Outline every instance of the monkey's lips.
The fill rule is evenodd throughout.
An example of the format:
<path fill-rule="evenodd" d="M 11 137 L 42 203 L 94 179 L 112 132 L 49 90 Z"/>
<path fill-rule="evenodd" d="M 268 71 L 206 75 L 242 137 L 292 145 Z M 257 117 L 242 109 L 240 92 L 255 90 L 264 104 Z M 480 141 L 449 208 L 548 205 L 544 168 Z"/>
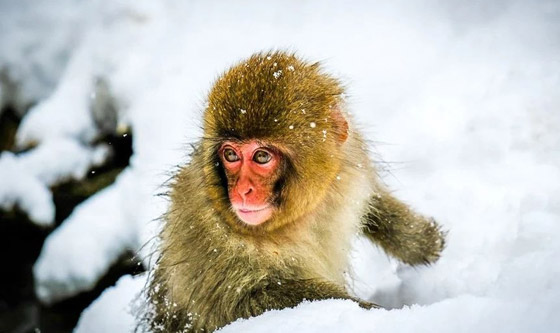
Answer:
<path fill-rule="evenodd" d="M 237 215 L 241 220 L 247 224 L 252 225 L 258 225 L 263 223 L 267 221 L 271 217 L 273 212 L 273 207 L 270 205 L 260 207 L 234 207 L 235 211 Z"/>

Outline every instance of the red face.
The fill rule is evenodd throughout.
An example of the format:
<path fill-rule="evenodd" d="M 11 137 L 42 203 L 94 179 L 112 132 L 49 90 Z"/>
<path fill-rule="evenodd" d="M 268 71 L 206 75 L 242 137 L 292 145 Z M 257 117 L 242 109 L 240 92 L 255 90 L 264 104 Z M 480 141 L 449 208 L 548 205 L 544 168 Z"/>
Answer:
<path fill-rule="evenodd" d="M 233 142 L 225 142 L 219 150 L 220 157 L 225 169 L 226 174 L 228 181 L 228 194 L 233 209 L 240 220 L 250 225 L 258 225 L 263 223 L 270 219 L 275 209 L 272 201 L 274 197 L 273 188 L 279 176 L 279 167 L 281 160 L 281 154 L 277 151 L 261 144 L 255 141 L 241 144 Z"/>

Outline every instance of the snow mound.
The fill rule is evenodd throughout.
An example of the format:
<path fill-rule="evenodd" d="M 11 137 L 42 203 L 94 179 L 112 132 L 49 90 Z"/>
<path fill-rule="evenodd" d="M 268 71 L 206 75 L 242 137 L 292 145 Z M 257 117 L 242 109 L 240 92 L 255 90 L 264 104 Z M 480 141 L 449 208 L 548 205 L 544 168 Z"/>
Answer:
<path fill-rule="evenodd" d="M 146 282 L 145 275 L 134 276 L 126 275 L 119 279 L 116 285 L 104 291 L 100 297 L 83 312 L 73 333 L 129 332 L 133 332 L 136 326 L 132 303 L 140 294 L 143 287 Z"/>
<path fill-rule="evenodd" d="M 529 306 L 520 306 L 514 303 L 508 303 L 489 298 L 466 295 L 455 298 L 445 300 L 427 307 L 415 305 L 396 310 L 363 310 L 356 303 L 345 300 L 331 300 L 303 303 L 292 309 L 269 311 L 258 317 L 247 320 L 240 320 L 225 327 L 218 332 L 230 332 L 288 332 L 292 331 L 303 332 L 417 332 L 473 332 L 473 322 L 476 321 L 477 332 L 548 332 L 550 327 L 543 324 L 543 316 Z M 547 320 L 555 320 L 550 316 Z M 536 315 L 528 317 L 529 313 Z"/>
<path fill-rule="evenodd" d="M 34 273 L 37 278 L 35 289 L 38 297 L 46 303 L 52 302 L 91 288 L 95 285 L 97 275 L 101 276 L 107 271 L 106 258 L 117 258 L 132 243 L 132 239 L 135 235 L 123 220 L 123 213 L 120 207 L 122 203 L 118 193 L 114 187 L 109 187 L 90 198 L 87 203 L 78 207 L 66 221 L 47 238 L 42 251 L 34 267 Z M 86 233 L 89 237 L 81 237 L 81 233 Z M 93 247 L 97 251 L 90 251 Z"/>
<path fill-rule="evenodd" d="M 30 220 L 40 225 L 47 226 L 54 222 L 54 207 L 51 194 L 48 187 L 66 180 L 82 179 L 90 168 L 101 164 L 106 158 L 109 152 L 106 146 L 100 145 L 96 147 L 85 147 L 74 140 L 62 138 L 54 138 L 45 142 L 35 149 L 17 156 L 9 152 L 1 153 L 0 158 L 0 173 L 4 176 L 0 177 L 0 208 L 11 209 L 14 205 L 28 213 Z"/>
<path fill-rule="evenodd" d="M 16 206 L 27 212 L 30 219 L 39 225 L 46 226 L 51 225 L 54 221 L 55 213 L 52 201 L 52 195 L 46 186 L 35 177 L 21 169 L 17 157 L 8 152 L 3 152 L 0 156 L 0 173 L 3 175 L 0 178 L 0 207 L 5 210 L 11 210 Z"/>
<path fill-rule="evenodd" d="M 17 134 L 18 145 L 24 146 L 38 142 L 38 147 L 30 151 L 31 157 L 18 156 L 38 179 L 48 184 L 67 178 L 81 178 L 89 168 L 105 160 L 104 146 L 90 147 L 99 135 L 108 116 L 114 120 L 116 128 L 131 128 L 134 135 L 132 163 L 110 187 L 82 203 L 47 239 L 34 268 L 37 295 L 44 303 L 51 303 L 93 288 L 96 282 L 125 251 L 141 252 L 140 257 L 149 262 L 154 249 L 148 244 L 159 227 L 155 221 L 165 210 L 165 201 L 155 195 L 166 190 L 161 186 L 168 178 L 169 171 L 187 155 L 182 148 L 190 136 L 186 119 L 190 113 L 177 110 L 194 109 L 182 89 L 187 85 L 173 77 L 161 83 L 161 56 L 149 51 L 156 49 L 162 38 L 170 29 L 161 17 L 162 5 L 144 1 L 127 4 L 100 1 L 84 24 L 84 35 L 70 52 L 68 62 L 53 93 L 32 108 L 22 122 Z M 15 194 L 20 193 L 17 202 L 38 201 L 39 191 L 19 190 L 11 183 L 6 189 L 5 207 L 15 202 Z M 48 191 L 45 187 L 39 208 L 32 204 L 22 205 L 24 210 L 34 209 L 43 214 L 40 218 L 51 224 L 54 208 L 47 200 Z M 114 107 L 115 114 L 106 114 L 100 105 Z M 102 82 L 108 91 L 100 91 L 98 82 Z M 145 79 L 139 80 L 137 75 L 141 72 Z"/>
<path fill-rule="evenodd" d="M 90 24 L 90 14 L 96 6 L 95 1 L 84 3 L 79 3 L 74 0 L 61 0 L 54 6 L 50 0 L 23 0 L 15 2 L 5 1 L 0 2 L 0 57 L 0 86 L 4 86 L 6 93 L 0 97 L 0 108 L 9 103 L 21 112 L 29 105 L 48 96 L 53 90 L 61 76 L 70 58 L 70 54 L 84 34 L 85 27 Z"/>

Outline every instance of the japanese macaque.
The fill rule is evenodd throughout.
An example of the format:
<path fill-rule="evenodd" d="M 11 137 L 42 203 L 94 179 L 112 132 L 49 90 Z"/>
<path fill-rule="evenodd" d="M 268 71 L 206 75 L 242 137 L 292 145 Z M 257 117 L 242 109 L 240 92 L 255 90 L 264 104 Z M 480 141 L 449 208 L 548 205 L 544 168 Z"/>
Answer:
<path fill-rule="evenodd" d="M 203 120 L 203 137 L 195 147 L 190 163 L 179 169 L 170 186 L 170 206 L 161 235 L 160 257 L 148 289 L 151 311 L 147 316 L 151 329 L 157 332 L 212 331 L 240 318 L 256 316 L 268 310 L 295 306 L 304 300 L 350 299 L 367 308 L 376 307 L 373 303 L 353 297 L 345 288 L 344 273 L 347 269 L 352 238 L 361 232 L 392 256 L 409 265 L 428 264 L 437 261 L 444 246 L 444 235 L 433 219 L 423 217 L 392 196 L 379 180 L 363 139 L 344 110 L 343 89 L 338 80 L 323 72 L 318 63 L 307 63 L 292 54 L 281 52 L 259 53 L 233 67 L 219 77 L 210 92 Z"/>

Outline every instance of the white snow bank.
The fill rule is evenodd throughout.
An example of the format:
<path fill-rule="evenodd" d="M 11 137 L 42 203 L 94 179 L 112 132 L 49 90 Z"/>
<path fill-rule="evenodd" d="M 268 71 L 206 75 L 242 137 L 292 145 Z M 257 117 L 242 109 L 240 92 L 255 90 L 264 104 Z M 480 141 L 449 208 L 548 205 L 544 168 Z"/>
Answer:
<path fill-rule="evenodd" d="M 158 198 L 153 197 L 153 187 L 139 181 L 142 177 L 138 175 L 138 171 L 128 169 L 119 175 L 114 185 L 101 191 L 76 208 L 63 224 L 51 234 L 46 240 L 41 253 L 34 266 L 35 284 L 37 296 L 45 303 L 51 303 L 94 287 L 99 277 L 104 275 L 115 260 L 126 251 L 137 252 L 144 236 L 138 230 L 149 230 L 145 217 L 159 213 Z M 153 250 L 147 245 L 145 257 Z M 150 202 L 150 205 L 137 205 L 141 203 Z"/>
<path fill-rule="evenodd" d="M 127 332 L 133 332 L 136 326 L 132 303 L 140 293 L 146 281 L 145 275 L 134 276 L 126 275 L 119 279 L 116 285 L 104 291 L 100 297 L 87 309 L 82 314 L 73 333 L 78 333 Z"/>
<path fill-rule="evenodd" d="M 68 61 L 70 54 L 83 34 L 85 26 L 89 24 L 89 14 L 93 6 L 91 1 L 86 3 L 74 0 L 60 0 L 55 6 L 50 0 L 20 0 L 15 2 L 9 1 L 0 1 L 0 69 L 10 81 L 8 84 L 18 86 L 17 95 L 11 93 L 0 101 L 0 109 L 6 103 L 11 103 L 20 112 L 23 108 L 47 96 L 55 87 Z"/>
<path fill-rule="evenodd" d="M 35 177 L 21 169 L 16 156 L 8 152 L 3 152 L 0 156 L 0 193 L 0 208 L 7 210 L 11 210 L 16 206 L 26 212 L 31 220 L 40 225 L 51 225 L 54 221 L 55 213 L 52 201 L 52 195 L 46 186 Z"/>
<path fill-rule="evenodd" d="M 160 15 L 161 6 L 147 1 L 127 5 L 108 4 L 108 12 L 97 12 L 98 19 L 73 55 L 68 67 L 53 95 L 30 111 L 17 134 L 20 144 L 37 140 L 44 142 L 52 137 L 67 136 L 75 140 L 90 141 L 97 133 L 89 111 L 96 78 L 102 77 L 107 81 L 119 103 L 118 121 L 131 127 L 134 137 L 131 164 L 110 187 L 81 204 L 61 226 L 49 236 L 34 269 L 38 298 L 47 303 L 54 302 L 91 288 L 124 251 L 139 252 L 146 263 L 152 258 L 153 246 L 144 244 L 153 239 L 158 227 L 155 221 L 165 210 L 166 202 L 155 195 L 164 191 L 162 184 L 168 179 L 170 170 L 185 157 L 185 140 L 192 140 L 198 130 L 195 123 L 187 123 L 188 113 L 180 110 L 193 110 L 197 107 L 190 103 L 195 92 L 187 90 L 183 78 L 170 71 L 164 75 L 159 71 L 163 65 L 160 54 L 152 52 L 162 46 L 160 41 L 171 29 Z"/>
<path fill-rule="evenodd" d="M 475 326 L 477 332 L 552 332 L 560 327 L 560 318 L 546 308 L 550 303 L 558 305 L 559 293 L 548 293 L 538 296 L 534 303 L 526 303 L 515 300 L 504 300 L 497 298 L 464 294 L 425 306 L 416 305 L 406 306 L 400 309 L 387 310 L 383 309 L 367 310 L 360 308 L 356 303 L 345 300 L 328 300 L 303 303 L 294 308 L 269 311 L 258 317 L 247 319 L 241 319 L 221 329 L 220 332 L 288 332 L 293 331 L 304 332 L 472 332 Z M 83 313 L 75 330 L 76 333 L 99 332 L 132 332 L 136 326 L 134 309 L 144 302 L 141 292 L 147 282 L 145 274 L 136 277 L 124 276 L 118 281 L 116 286 L 107 290 Z"/>
<path fill-rule="evenodd" d="M 18 145 L 24 146 L 34 142 L 42 142 L 49 138 L 64 136 L 74 138 L 83 142 L 89 142 L 93 140 L 97 133 L 89 108 L 89 102 L 93 92 L 94 79 L 91 73 L 90 51 L 82 45 L 73 55 L 71 60 L 62 77 L 59 85 L 51 96 L 31 109 L 21 123 L 16 137 Z"/>
<path fill-rule="evenodd" d="M 79 179 L 83 178 L 91 167 L 101 164 L 106 158 L 108 154 L 107 146 L 100 145 L 96 147 L 86 147 L 73 140 L 62 138 L 54 138 L 45 142 L 37 148 L 17 156 L 8 152 L 4 152 L 0 156 L 0 207 L 7 209 L 17 206 L 29 215 L 30 220 L 40 225 L 53 225 L 55 210 L 51 194 L 48 187 L 65 180 Z"/>
<path fill-rule="evenodd" d="M 118 193 L 113 186 L 96 194 L 83 205 L 78 206 L 62 226 L 57 229 L 47 238 L 42 251 L 34 267 L 34 273 L 37 278 L 35 289 L 38 297 L 47 303 L 61 299 L 68 295 L 72 295 L 82 290 L 91 288 L 95 285 L 96 277 L 105 273 L 107 269 L 106 258 L 115 258 L 131 244 L 134 237 L 134 229 L 127 226 L 121 207 L 122 203 Z M 78 237 L 84 232 L 88 237 Z M 87 221 L 82 226 L 81 221 Z M 93 247 L 96 251 L 90 251 Z M 104 240 L 99 243 L 100 239 Z"/>
<path fill-rule="evenodd" d="M 427 307 L 416 305 L 397 310 L 362 310 L 355 302 L 340 300 L 331 300 L 303 303 L 293 309 L 287 309 L 279 311 L 270 311 L 258 317 L 247 320 L 240 320 L 224 328 L 219 332 L 272 332 L 397 332 L 473 332 L 473 326 L 477 327 L 476 332 L 551 332 L 549 324 L 555 322 L 557 328 L 560 321 L 549 313 L 545 315 L 528 305 L 520 305 L 513 302 L 509 303 L 489 298 L 465 295 L 456 298 L 445 300 Z"/>
<path fill-rule="evenodd" d="M 18 161 L 21 167 L 47 185 L 51 186 L 66 180 L 73 179 L 82 179 L 90 168 L 102 164 L 108 156 L 109 150 L 106 145 L 99 145 L 94 147 L 84 146 L 74 140 L 63 138 L 55 138 L 42 143 L 42 144 L 36 148 L 28 152 L 18 155 Z"/>

